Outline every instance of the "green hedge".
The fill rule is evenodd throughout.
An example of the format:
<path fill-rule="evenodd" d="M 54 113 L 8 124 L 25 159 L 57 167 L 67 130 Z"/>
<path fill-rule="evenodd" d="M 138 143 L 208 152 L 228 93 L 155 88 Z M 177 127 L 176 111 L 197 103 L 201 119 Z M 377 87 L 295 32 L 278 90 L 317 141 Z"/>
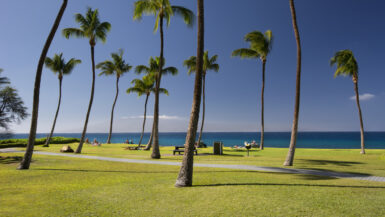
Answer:
<path fill-rule="evenodd" d="M 0 140 L 0 148 L 20 147 L 26 147 L 28 140 L 29 139 L 6 139 L 4 140 Z M 76 138 L 56 137 L 52 137 L 51 140 L 50 144 L 65 144 L 77 142 L 80 142 L 80 139 Z M 41 145 L 45 144 L 46 140 L 46 138 L 40 138 L 35 140 L 35 145 Z"/>

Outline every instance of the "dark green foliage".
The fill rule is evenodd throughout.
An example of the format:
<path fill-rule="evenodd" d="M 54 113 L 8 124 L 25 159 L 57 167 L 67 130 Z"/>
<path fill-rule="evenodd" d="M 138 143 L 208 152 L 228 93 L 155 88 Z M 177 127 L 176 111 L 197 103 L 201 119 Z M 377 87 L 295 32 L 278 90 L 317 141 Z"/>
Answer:
<path fill-rule="evenodd" d="M 4 140 L 0 140 L 0 148 L 23 147 L 27 147 L 26 146 L 28 142 L 28 139 L 6 139 Z M 81 141 L 77 138 L 56 137 L 52 137 L 50 143 L 51 144 L 65 144 L 78 142 Z M 46 138 L 40 138 L 35 140 L 35 145 L 41 145 L 45 144 L 46 140 Z"/>

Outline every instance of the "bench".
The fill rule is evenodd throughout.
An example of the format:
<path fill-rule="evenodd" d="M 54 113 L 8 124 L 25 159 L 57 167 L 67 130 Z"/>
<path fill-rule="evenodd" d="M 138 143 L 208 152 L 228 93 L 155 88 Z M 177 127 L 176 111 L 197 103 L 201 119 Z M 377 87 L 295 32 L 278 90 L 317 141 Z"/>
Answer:
<path fill-rule="evenodd" d="M 184 152 L 184 148 L 186 147 L 183 146 L 175 146 L 175 150 L 174 148 L 173 153 L 174 156 L 177 151 L 180 156 L 181 152 Z M 197 149 L 194 147 L 194 151 L 197 156 L 198 154 Z"/>

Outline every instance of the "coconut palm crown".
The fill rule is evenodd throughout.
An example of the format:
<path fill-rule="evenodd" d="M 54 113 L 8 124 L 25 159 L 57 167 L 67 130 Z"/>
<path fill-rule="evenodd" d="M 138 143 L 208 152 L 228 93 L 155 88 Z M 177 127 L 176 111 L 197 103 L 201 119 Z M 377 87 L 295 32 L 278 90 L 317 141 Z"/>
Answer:
<path fill-rule="evenodd" d="M 120 77 L 124 74 L 130 71 L 132 67 L 131 65 L 127 64 L 123 58 L 124 51 L 121 48 L 118 53 L 111 53 L 112 62 L 111 60 L 107 60 L 98 64 L 96 68 L 103 70 L 99 73 L 99 77 L 101 75 L 107 75 L 105 76 L 113 75 L 117 75 L 115 76 Z"/>
<path fill-rule="evenodd" d="M 219 66 L 216 62 L 218 57 L 218 55 L 215 55 L 210 58 L 208 54 L 208 51 L 205 51 L 203 57 L 203 72 L 205 75 L 207 71 L 212 70 L 216 72 L 220 71 L 219 70 Z M 183 65 L 188 68 L 188 74 L 195 73 L 196 69 L 196 56 L 191 56 L 190 58 L 184 61 Z"/>
<path fill-rule="evenodd" d="M 140 0 L 135 2 L 134 20 L 141 20 L 143 15 L 143 14 L 150 15 L 154 15 L 156 18 L 154 29 L 154 33 L 158 30 L 159 24 L 160 19 L 165 19 L 168 27 L 169 23 L 170 25 L 170 20 L 172 16 L 177 15 L 183 17 L 185 23 L 190 27 L 192 27 L 195 19 L 194 13 L 190 10 L 184 7 L 171 5 L 169 0 Z"/>
<path fill-rule="evenodd" d="M 254 31 L 247 34 L 244 38 L 244 40 L 250 43 L 250 48 L 244 48 L 238 49 L 233 51 L 232 56 L 238 56 L 242 58 L 261 58 L 262 61 L 266 60 L 266 58 L 270 52 L 272 47 L 273 37 L 272 32 L 271 30 L 267 30 L 264 34 L 258 31 Z"/>
<path fill-rule="evenodd" d="M 80 24 L 80 28 L 67 28 L 62 30 L 63 36 L 67 38 L 67 39 L 72 36 L 80 38 L 88 38 L 91 46 L 94 46 L 98 40 L 102 41 L 104 43 L 106 40 L 107 33 L 110 32 L 111 24 L 107 22 L 100 22 L 99 17 L 98 9 L 93 10 L 90 8 L 88 8 L 85 16 L 79 13 L 75 14 L 75 21 Z"/>
<path fill-rule="evenodd" d="M 63 53 L 59 53 L 61 54 L 55 54 L 53 58 L 47 57 L 46 56 L 45 62 L 45 66 L 51 70 L 54 74 L 58 73 L 58 78 L 61 79 L 63 75 L 67 75 L 71 73 L 76 65 L 81 63 L 81 60 L 73 58 L 71 58 L 67 63 L 63 57 Z"/>
<path fill-rule="evenodd" d="M 337 68 L 335 72 L 334 77 L 340 76 L 340 75 L 344 76 L 348 76 L 352 77 L 353 81 L 357 83 L 358 77 L 358 65 L 356 60 L 351 50 L 342 50 L 335 53 L 334 57 L 331 58 L 330 62 L 331 66 L 335 65 L 336 63 L 337 67 Z"/>
<path fill-rule="evenodd" d="M 144 65 L 139 65 L 135 68 L 135 72 L 138 74 L 142 74 L 143 73 L 147 75 L 150 75 L 155 78 L 155 74 L 159 71 L 160 58 L 158 57 L 150 57 L 148 64 L 148 66 Z M 168 75 L 166 74 L 177 75 L 178 73 L 178 69 L 175 67 L 168 67 L 164 68 L 165 63 L 165 59 L 163 57 L 162 64 L 162 75 Z"/>

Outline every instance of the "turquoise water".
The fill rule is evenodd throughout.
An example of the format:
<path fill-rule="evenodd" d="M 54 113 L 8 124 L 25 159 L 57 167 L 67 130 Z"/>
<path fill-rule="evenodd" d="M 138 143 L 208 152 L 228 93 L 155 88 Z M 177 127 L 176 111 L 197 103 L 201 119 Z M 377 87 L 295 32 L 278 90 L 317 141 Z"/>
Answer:
<path fill-rule="evenodd" d="M 302 148 L 348 149 L 360 149 L 360 132 L 301 132 L 298 134 L 297 147 Z M 202 134 L 202 141 L 211 147 L 214 141 L 222 141 L 225 146 L 243 145 L 245 141 L 251 142 L 253 140 L 259 143 L 260 134 L 255 132 L 211 132 Z M 289 146 L 290 138 L 290 132 L 265 132 L 265 147 L 278 147 L 285 148 Z M 373 149 L 385 149 L 385 132 L 367 132 L 365 135 L 365 142 L 366 148 Z M 186 133 L 160 133 L 159 136 L 160 145 L 164 146 L 177 145 L 183 145 L 185 141 Z M 133 140 L 134 143 L 138 143 L 140 137 L 140 133 L 114 133 L 112 137 L 112 143 L 123 143 L 126 139 Z M 105 143 L 109 134 L 105 133 L 88 133 L 86 137 L 91 141 L 96 138 L 100 142 Z M 80 138 L 81 134 L 79 133 L 59 133 L 53 135 L 56 136 L 73 137 Z M 29 134 L 13 134 L 12 138 L 27 138 Z M 149 133 L 145 133 L 142 143 L 146 144 L 149 138 Z M 37 134 L 37 138 L 46 137 L 47 134 Z"/>

